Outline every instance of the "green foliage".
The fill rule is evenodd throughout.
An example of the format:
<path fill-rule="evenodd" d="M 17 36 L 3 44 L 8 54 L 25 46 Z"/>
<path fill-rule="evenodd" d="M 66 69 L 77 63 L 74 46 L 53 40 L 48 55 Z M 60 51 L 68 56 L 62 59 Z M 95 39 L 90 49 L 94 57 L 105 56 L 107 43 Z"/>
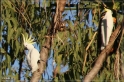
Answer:
<path fill-rule="evenodd" d="M 0 41 L 2 41 L 2 48 L 0 48 L 0 52 L 5 58 L 2 63 L 2 69 L 1 67 L 0 71 L 2 70 L 1 76 L 8 76 L 12 77 L 14 74 L 15 78 L 13 79 L 18 80 L 19 80 L 18 73 L 19 75 L 18 71 L 13 73 L 12 66 L 17 59 L 20 63 L 21 61 L 21 59 L 25 57 L 24 49 L 23 45 L 23 41 L 22 38 L 21 33 L 27 34 L 31 34 L 29 33 L 32 32 L 34 37 L 38 43 L 39 43 L 41 47 L 45 38 L 45 36 L 47 32 L 47 28 L 51 27 L 50 26 L 51 19 L 47 19 L 46 17 L 50 18 L 52 17 L 48 14 L 51 12 L 47 12 L 47 15 L 45 9 L 38 7 L 29 0 L 25 1 L 25 0 L 20 1 L 18 0 L 17 1 L 11 0 L 2 0 L 2 6 L 1 4 L 2 10 L 2 19 L 3 23 L 1 27 L 3 28 L 0 30 L 0 34 L 2 37 L 1 36 Z M 49 11 L 50 11 L 50 8 L 46 9 Z M 36 13 L 40 12 L 39 13 L 39 14 Z M 7 72 L 8 69 L 8 74 Z M 27 78 L 29 78 L 28 76 Z M 28 75 L 28 72 L 27 73 Z"/>
<path fill-rule="evenodd" d="M 12 67 L 12 66 L 17 59 L 20 62 L 22 58 L 24 58 L 25 54 L 24 51 L 23 42 L 22 38 L 21 33 L 28 34 L 32 34 L 36 41 L 40 46 L 40 49 L 43 44 L 44 44 L 45 38 L 45 37 L 48 33 L 48 30 L 51 26 L 51 22 L 53 21 L 50 3 L 51 1 L 55 2 L 52 0 L 45 0 L 43 1 L 44 5 L 41 6 L 44 6 L 40 8 L 38 4 L 32 4 L 31 0 L 2 0 L 2 5 L 1 3 L 2 11 L 2 17 L 3 25 L 1 26 L 0 35 L 3 37 L 0 37 L 0 41 L 5 41 L 3 42 L 2 43 L 2 48 L 0 48 L 0 52 L 5 58 L 5 59 L 2 63 L 2 67 L 0 68 L 0 72 L 1 76 L 6 77 L 11 76 L 9 77 L 14 77 L 15 80 L 18 80 L 18 72 L 13 72 Z M 83 16 L 78 16 L 74 18 L 78 18 L 74 21 L 70 20 L 65 20 L 68 29 L 70 29 L 71 30 L 66 30 L 63 32 L 57 32 L 55 38 L 53 38 L 52 47 L 54 51 L 54 57 L 57 64 L 59 67 L 61 64 L 65 65 L 69 64 L 69 69 L 68 71 L 64 73 L 60 73 L 60 67 L 59 69 L 59 73 L 57 77 L 55 79 L 56 82 L 59 80 L 66 81 L 64 80 L 78 81 L 82 79 L 79 77 L 84 77 L 90 70 L 94 64 L 97 57 L 98 57 L 97 48 L 97 37 L 96 35 L 88 50 L 86 50 L 86 48 L 89 44 L 95 32 L 91 27 L 86 26 L 85 22 L 82 22 L 82 20 L 88 20 L 87 15 L 88 17 L 88 10 L 90 9 L 94 9 L 97 11 L 93 14 L 93 18 L 92 22 L 98 26 L 99 22 L 99 20 L 100 8 L 98 3 L 90 2 L 92 1 L 86 1 L 88 2 L 83 2 L 79 3 L 79 7 L 84 9 L 82 9 Z M 97 76 L 94 80 L 107 81 L 111 80 L 115 80 L 115 78 L 113 73 L 114 69 L 113 68 L 115 58 L 113 53 L 112 55 L 108 57 L 102 68 Z M 123 53 L 124 50 L 124 37 L 121 43 L 120 49 Z M 30 80 L 29 72 L 28 70 L 24 70 L 26 71 L 25 77 Z M 87 53 L 87 57 L 85 66 L 83 69 L 83 63 L 86 55 Z M 114 8 L 120 8 L 116 6 L 118 6 L 119 2 L 115 2 Z M 118 17 L 120 17 L 120 20 L 118 20 L 119 23 L 122 19 L 122 15 L 119 14 Z M 85 7 L 84 4 L 88 4 Z M 9 70 L 8 74 L 7 70 Z M 5 34 L 2 33 L 5 32 Z M 78 19 L 80 18 L 81 20 Z"/>

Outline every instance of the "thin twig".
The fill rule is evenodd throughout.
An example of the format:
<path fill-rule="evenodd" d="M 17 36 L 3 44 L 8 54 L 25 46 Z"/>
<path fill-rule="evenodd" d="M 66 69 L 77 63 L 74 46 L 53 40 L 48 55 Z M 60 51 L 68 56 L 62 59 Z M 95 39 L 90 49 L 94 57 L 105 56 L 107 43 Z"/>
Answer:
<path fill-rule="evenodd" d="M 86 51 L 84 60 L 83 65 L 83 69 L 84 69 L 86 63 L 87 55 L 87 51 L 89 48 L 95 37 L 97 33 L 98 32 L 95 32 L 92 38 L 92 39 L 86 48 Z M 83 74 L 83 70 L 82 71 Z"/>
<path fill-rule="evenodd" d="M 54 31 L 53 29 L 53 34 L 55 33 L 58 22 L 57 19 L 58 19 L 59 11 L 59 7 L 58 9 L 59 4 L 59 0 L 56 0 L 57 5 L 56 10 L 56 12 L 54 18 L 54 29 L 53 27 Z M 52 37 L 52 41 L 53 43 L 53 39 Z M 51 35 L 53 36 L 55 35 Z"/>
<path fill-rule="evenodd" d="M 59 0 L 56 1 L 57 3 L 56 13 L 54 19 L 54 24 L 56 22 L 58 14 L 58 10 Z"/>
<path fill-rule="evenodd" d="M 114 0 L 112 0 L 112 1 L 114 5 Z"/>
<path fill-rule="evenodd" d="M 92 39 L 86 48 L 86 52 L 88 50 L 95 37 L 97 33 L 98 32 L 95 32 L 92 38 Z"/>

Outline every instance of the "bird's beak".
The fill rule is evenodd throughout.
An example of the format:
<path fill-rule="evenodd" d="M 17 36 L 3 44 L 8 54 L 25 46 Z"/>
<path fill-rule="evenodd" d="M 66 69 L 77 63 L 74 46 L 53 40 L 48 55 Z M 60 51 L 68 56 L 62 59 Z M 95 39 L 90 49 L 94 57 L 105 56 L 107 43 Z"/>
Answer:
<path fill-rule="evenodd" d="M 27 50 L 28 50 L 26 46 L 24 49 Z"/>

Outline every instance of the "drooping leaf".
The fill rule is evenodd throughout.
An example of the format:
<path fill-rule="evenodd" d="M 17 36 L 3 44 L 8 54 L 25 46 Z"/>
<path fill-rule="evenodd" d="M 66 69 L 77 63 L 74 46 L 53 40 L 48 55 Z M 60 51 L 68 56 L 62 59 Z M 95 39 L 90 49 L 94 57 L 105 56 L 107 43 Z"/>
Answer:
<path fill-rule="evenodd" d="M 14 56 L 17 57 L 20 47 L 18 40 L 16 40 L 15 43 L 16 47 Z"/>
<path fill-rule="evenodd" d="M 0 53 L 4 53 L 3 54 L 7 52 L 2 48 L 0 48 Z"/>
<path fill-rule="evenodd" d="M 14 29 L 15 31 L 18 25 L 18 22 L 16 18 L 15 17 L 11 17 L 10 20 L 11 20 L 13 24 Z"/>

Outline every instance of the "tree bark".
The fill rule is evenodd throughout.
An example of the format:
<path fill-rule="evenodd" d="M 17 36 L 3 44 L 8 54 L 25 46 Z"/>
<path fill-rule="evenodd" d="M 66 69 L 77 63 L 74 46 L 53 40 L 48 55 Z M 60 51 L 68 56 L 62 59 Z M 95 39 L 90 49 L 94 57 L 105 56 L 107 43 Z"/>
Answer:
<path fill-rule="evenodd" d="M 120 34 L 120 29 L 121 31 L 123 27 L 124 29 L 124 20 L 123 18 L 122 22 L 115 30 L 111 35 L 108 45 L 106 46 L 104 50 L 102 50 L 102 51 L 98 57 L 98 59 L 97 59 L 95 64 L 93 68 L 91 70 L 85 77 L 83 81 L 84 82 L 91 82 L 93 79 L 97 74 L 98 73 L 102 66 L 104 61 L 105 61 L 105 59 L 110 52 L 112 47 L 113 47 L 114 42 L 118 36 L 119 32 Z"/>

